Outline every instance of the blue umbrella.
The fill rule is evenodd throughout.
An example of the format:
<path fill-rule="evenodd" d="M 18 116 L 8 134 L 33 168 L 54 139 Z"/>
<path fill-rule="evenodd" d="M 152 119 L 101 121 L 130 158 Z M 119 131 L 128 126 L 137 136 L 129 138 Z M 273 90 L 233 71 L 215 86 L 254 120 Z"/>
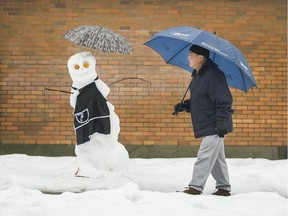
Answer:
<path fill-rule="evenodd" d="M 210 52 L 210 57 L 225 74 L 228 85 L 246 92 L 253 87 L 257 86 L 250 67 L 245 58 L 239 50 L 227 40 L 221 38 L 210 32 L 191 27 L 183 26 L 168 29 L 153 35 L 151 39 L 144 44 L 156 51 L 167 63 L 177 66 L 191 72 L 194 70 L 189 65 L 188 57 L 189 53 L 189 49 L 192 44 L 195 44 L 209 50 Z"/>

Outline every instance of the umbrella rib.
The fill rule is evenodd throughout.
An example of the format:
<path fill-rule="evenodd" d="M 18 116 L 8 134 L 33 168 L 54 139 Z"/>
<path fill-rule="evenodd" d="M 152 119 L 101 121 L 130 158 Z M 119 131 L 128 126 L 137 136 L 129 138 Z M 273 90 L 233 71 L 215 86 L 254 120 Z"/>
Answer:
<path fill-rule="evenodd" d="M 100 27 L 100 28 L 97 33 L 95 37 L 96 40 L 103 27 Z M 95 41 L 94 42 L 95 45 L 98 41 L 99 40 Z"/>
<path fill-rule="evenodd" d="M 165 63 L 168 63 L 181 52 L 185 49 L 190 45 L 192 44 L 189 43 L 179 51 L 171 58 Z"/>
<path fill-rule="evenodd" d="M 244 86 L 244 91 L 247 93 L 248 92 L 247 89 L 244 79 L 242 70 L 238 67 L 238 68 L 240 72 L 241 76 Z"/>

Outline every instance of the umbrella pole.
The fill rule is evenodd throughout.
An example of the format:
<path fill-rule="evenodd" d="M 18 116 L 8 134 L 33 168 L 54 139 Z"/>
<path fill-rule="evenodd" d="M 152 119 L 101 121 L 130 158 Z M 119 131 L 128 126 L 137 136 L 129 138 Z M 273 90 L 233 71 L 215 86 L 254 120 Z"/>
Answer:
<path fill-rule="evenodd" d="M 184 103 L 183 102 L 187 94 L 188 90 L 189 90 L 192 83 L 193 78 L 192 78 L 188 86 L 188 88 L 187 88 L 185 93 L 180 103 Z"/>

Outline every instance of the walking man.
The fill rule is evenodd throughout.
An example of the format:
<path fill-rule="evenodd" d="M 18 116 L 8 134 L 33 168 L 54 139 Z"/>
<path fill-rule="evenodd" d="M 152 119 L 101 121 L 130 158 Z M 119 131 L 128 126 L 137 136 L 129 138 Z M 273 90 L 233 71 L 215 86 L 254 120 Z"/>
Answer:
<path fill-rule="evenodd" d="M 218 68 L 218 66 L 209 59 L 209 50 L 196 45 L 191 45 L 188 59 L 189 61 L 190 67 L 194 68 L 193 75 L 192 73 L 193 78 L 190 85 L 190 99 L 186 100 L 182 103 L 175 105 L 175 114 L 183 111 L 190 112 L 191 115 L 195 138 L 201 138 L 201 144 L 197 156 L 197 160 L 194 165 L 192 177 L 187 189 L 182 192 L 193 195 L 200 195 L 203 191 L 208 177 L 211 173 L 216 182 L 216 190 L 212 195 L 230 196 L 231 188 L 229 181 L 228 167 L 227 166 L 225 157 L 224 144 L 225 135 L 233 130 L 232 121 L 232 96 L 228 87 L 224 73 Z"/>

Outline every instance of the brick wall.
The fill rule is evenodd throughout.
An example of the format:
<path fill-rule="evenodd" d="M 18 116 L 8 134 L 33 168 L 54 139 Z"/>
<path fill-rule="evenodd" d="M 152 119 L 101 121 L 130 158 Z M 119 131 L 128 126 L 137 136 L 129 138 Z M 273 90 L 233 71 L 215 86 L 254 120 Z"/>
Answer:
<path fill-rule="evenodd" d="M 123 78 L 137 77 L 150 81 L 151 86 L 139 80 L 126 80 L 111 86 L 109 99 L 114 105 L 121 122 L 120 142 L 129 145 L 198 145 L 200 141 L 194 139 L 189 114 L 181 114 L 177 117 L 172 116 L 173 107 L 182 97 L 190 79 L 190 73 L 176 67 L 168 65 L 152 50 L 142 44 L 159 31 L 172 27 L 182 25 L 194 26 L 212 32 L 216 31 L 218 35 L 230 41 L 243 52 L 252 68 L 258 87 L 246 93 L 233 89 L 235 115 L 234 116 L 234 131 L 227 139 L 226 145 L 287 146 L 287 2 L 283 0 L 220 0 L 216 1 L 198 0 L 110 0 L 74 0 L 0 0 L 0 122 L 0 144 L 75 144 L 73 125 L 72 109 L 69 104 L 69 94 L 47 91 L 45 87 L 69 91 L 71 82 L 66 65 L 68 58 L 75 53 L 86 50 L 63 38 L 62 35 L 68 30 L 79 25 L 97 25 L 112 29 L 124 36 L 133 44 L 134 52 L 130 55 L 97 53 L 97 71 L 100 78 L 108 84 Z"/>

